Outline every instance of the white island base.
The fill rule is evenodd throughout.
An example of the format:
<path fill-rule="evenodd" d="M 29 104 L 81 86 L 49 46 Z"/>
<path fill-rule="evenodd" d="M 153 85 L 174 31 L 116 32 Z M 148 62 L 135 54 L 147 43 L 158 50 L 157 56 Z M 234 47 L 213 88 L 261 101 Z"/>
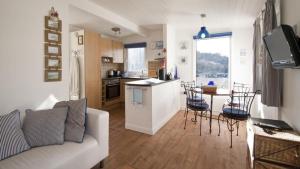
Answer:
<path fill-rule="evenodd" d="M 160 83 L 152 83 L 148 84 L 143 82 L 149 82 L 149 80 L 139 80 L 141 81 L 130 82 L 126 83 L 125 92 L 125 128 L 147 134 L 153 135 L 171 119 L 180 109 L 180 81 L 176 80 L 168 81 Z"/>

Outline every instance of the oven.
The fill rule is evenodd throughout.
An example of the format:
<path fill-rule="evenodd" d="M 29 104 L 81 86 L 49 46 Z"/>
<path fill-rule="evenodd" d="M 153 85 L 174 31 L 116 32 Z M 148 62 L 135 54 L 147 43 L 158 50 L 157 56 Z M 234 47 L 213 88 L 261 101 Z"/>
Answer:
<path fill-rule="evenodd" d="M 106 100 L 109 100 L 120 97 L 120 79 L 110 79 L 112 80 L 107 80 L 106 83 L 105 87 L 106 93 Z"/>

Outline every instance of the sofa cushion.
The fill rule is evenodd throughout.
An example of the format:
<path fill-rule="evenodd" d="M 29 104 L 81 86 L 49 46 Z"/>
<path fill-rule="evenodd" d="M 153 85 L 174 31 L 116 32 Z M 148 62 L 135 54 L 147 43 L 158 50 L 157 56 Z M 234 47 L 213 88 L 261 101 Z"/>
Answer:
<path fill-rule="evenodd" d="M 0 160 L 4 159 L 27 150 L 30 149 L 30 148 L 25 139 L 23 132 L 21 128 L 20 113 L 18 110 L 16 110 L 6 115 L 0 116 Z"/>
<path fill-rule="evenodd" d="M 59 107 L 63 107 L 68 106 L 69 108 L 66 122 L 65 131 L 65 140 L 68 141 L 79 142 L 80 144 L 83 140 L 83 138 L 85 130 L 85 122 L 87 106 L 87 100 L 85 99 L 79 99 L 81 100 L 67 101 L 63 101 L 59 102 L 54 105 L 54 108 Z"/>
<path fill-rule="evenodd" d="M 24 120 L 23 129 L 25 137 L 29 145 L 32 147 L 42 146 L 56 144 L 63 144 L 64 142 L 64 138 L 65 122 L 67 114 L 68 108 L 69 107 L 60 107 L 62 108 L 57 108 L 45 110 L 34 111 L 30 110 L 26 110 L 26 115 Z"/>
<path fill-rule="evenodd" d="M 20 154 L 4 160 L 0 161 L 0 169 L 86 169 L 91 168 L 98 163 L 101 159 L 99 155 L 102 151 L 99 146 L 95 138 L 89 135 L 85 135 L 83 143 L 66 142 L 62 145 L 53 145 L 33 148 L 30 150 Z"/>

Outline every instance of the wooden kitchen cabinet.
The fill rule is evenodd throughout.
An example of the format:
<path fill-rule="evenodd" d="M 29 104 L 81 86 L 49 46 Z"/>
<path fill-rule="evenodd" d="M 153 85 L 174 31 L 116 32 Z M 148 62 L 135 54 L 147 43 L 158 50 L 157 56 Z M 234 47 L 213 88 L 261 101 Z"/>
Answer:
<path fill-rule="evenodd" d="M 100 51 L 100 38 L 98 33 L 93 32 L 85 31 L 84 42 L 84 51 L 85 77 L 85 96 L 87 99 L 87 103 L 88 107 L 97 109 L 101 108 L 101 101 L 102 103 L 101 94 L 102 90 L 101 83 L 101 75 L 100 77 L 101 71 L 100 64 L 101 62 Z"/>
<path fill-rule="evenodd" d="M 122 63 L 124 62 L 123 53 L 123 43 L 119 41 L 117 41 L 107 38 L 102 38 L 101 36 L 100 40 L 100 44 L 101 53 L 101 57 L 109 57 L 113 58 L 113 63 Z"/>
<path fill-rule="evenodd" d="M 101 58 L 102 56 L 109 57 L 113 57 L 113 41 L 111 39 L 107 38 L 102 38 L 101 36 L 100 40 L 100 44 L 99 44 L 101 52 Z"/>
<path fill-rule="evenodd" d="M 124 61 L 124 56 L 123 51 L 124 53 L 123 47 L 124 49 L 123 44 L 123 43 L 119 41 L 112 41 L 112 49 L 113 63 L 123 63 Z"/>
<path fill-rule="evenodd" d="M 125 83 L 127 82 L 126 79 L 121 79 L 120 82 L 120 94 L 121 102 L 125 102 Z"/>

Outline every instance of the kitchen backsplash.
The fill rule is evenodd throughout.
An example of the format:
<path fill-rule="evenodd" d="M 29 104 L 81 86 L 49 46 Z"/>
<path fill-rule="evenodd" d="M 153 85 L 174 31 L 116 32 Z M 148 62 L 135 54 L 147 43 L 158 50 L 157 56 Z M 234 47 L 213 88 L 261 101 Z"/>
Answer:
<path fill-rule="evenodd" d="M 101 68 L 101 76 L 102 78 L 106 78 L 107 76 L 107 71 L 112 69 L 116 69 L 122 71 L 124 70 L 124 64 L 118 63 L 102 63 Z"/>

